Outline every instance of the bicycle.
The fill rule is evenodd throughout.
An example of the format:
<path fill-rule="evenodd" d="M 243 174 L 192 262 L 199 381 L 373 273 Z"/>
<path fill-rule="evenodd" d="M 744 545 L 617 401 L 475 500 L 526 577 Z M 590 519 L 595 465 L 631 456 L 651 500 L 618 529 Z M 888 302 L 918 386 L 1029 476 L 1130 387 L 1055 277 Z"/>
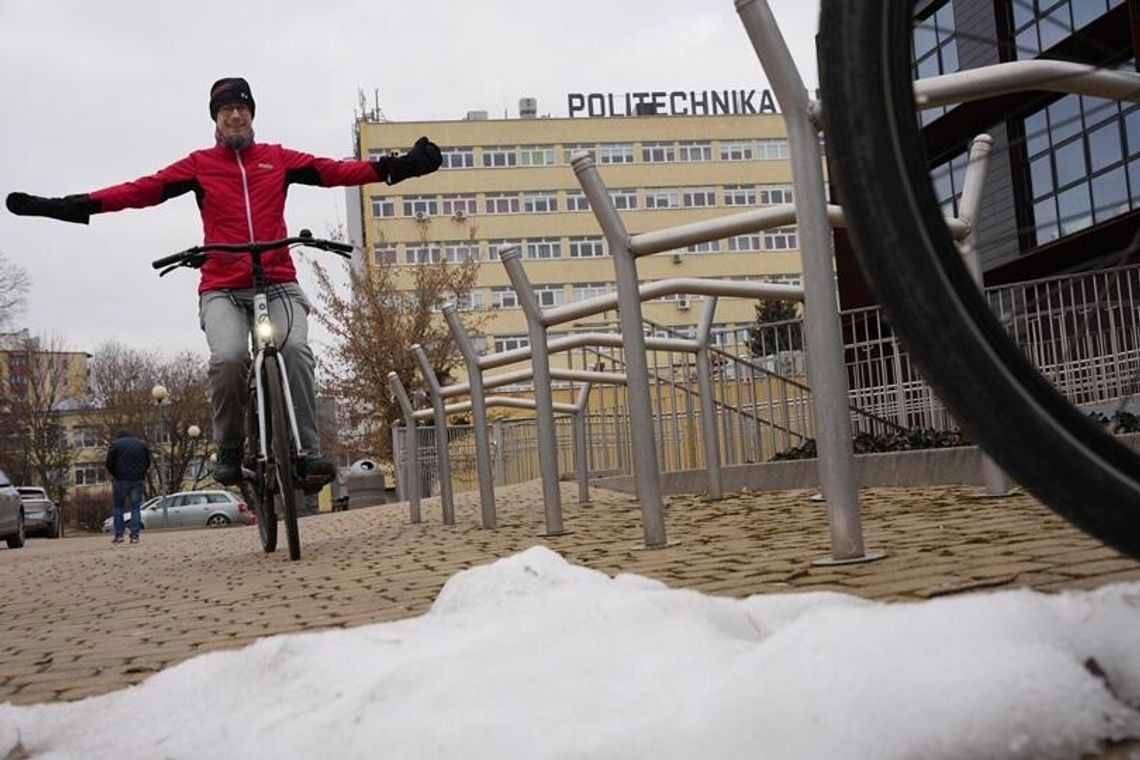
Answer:
<path fill-rule="evenodd" d="M 246 435 L 250 442 L 250 457 L 243 465 L 242 490 L 246 500 L 253 504 L 258 524 L 260 540 L 265 553 L 275 552 L 277 544 L 277 501 L 285 524 L 290 560 L 300 559 L 300 540 L 298 523 L 297 466 L 301 456 L 300 438 L 285 365 L 270 318 L 268 288 L 261 260 L 262 252 L 283 248 L 308 247 L 330 252 L 348 258 L 353 250 L 352 244 L 314 238 L 309 230 L 302 230 L 298 236 L 271 241 L 234 244 L 209 244 L 193 247 L 151 262 L 161 277 L 178 268 L 201 268 L 210 253 L 228 253 L 247 254 L 251 257 L 254 295 L 250 319 L 250 337 L 253 354 L 248 379 L 250 397 L 245 410 Z"/>
<path fill-rule="evenodd" d="M 1121 552 L 1140 558 L 1140 459 L 1068 402 L 1035 369 L 997 321 L 955 249 L 935 197 L 919 125 L 911 60 L 911 42 L 915 5 L 911 0 L 823 0 L 819 44 L 823 115 L 832 175 L 844 206 L 859 265 L 908 350 L 917 358 L 931 384 L 959 421 L 1001 467 L 1066 520 Z M 1136 92 L 1114 96 L 1136 102 Z M 1136 239 L 1123 253 L 1136 249 Z"/>

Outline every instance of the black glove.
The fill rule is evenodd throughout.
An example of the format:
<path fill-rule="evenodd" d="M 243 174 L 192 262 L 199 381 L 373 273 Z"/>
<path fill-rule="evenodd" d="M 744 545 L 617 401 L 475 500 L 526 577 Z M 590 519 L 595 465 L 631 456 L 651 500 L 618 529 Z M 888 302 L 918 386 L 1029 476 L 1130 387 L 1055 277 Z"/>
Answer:
<path fill-rule="evenodd" d="M 408 178 L 425 175 L 435 171 L 442 165 L 442 157 L 439 147 L 425 137 L 421 137 L 407 153 L 401 156 L 395 156 L 383 157 L 372 163 L 381 179 L 391 185 L 395 184 Z"/>
<path fill-rule="evenodd" d="M 23 216 L 41 216 L 69 222 L 87 224 L 91 214 L 96 212 L 98 204 L 93 202 L 87 194 L 72 195 L 61 198 L 46 198 L 13 191 L 6 197 L 6 206 L 11 213 Z"/>

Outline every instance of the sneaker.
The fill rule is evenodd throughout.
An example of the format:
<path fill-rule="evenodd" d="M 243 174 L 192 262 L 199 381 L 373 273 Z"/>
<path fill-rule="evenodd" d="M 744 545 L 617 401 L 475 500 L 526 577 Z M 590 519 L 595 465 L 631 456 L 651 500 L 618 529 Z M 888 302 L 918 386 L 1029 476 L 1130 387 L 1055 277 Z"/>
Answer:
<path fill-rule="evenodd" d="M 131 534 L 129 540 L 129 544 L 139 544 L 139 534 Z M 120 540 L 121 542 L 121 537 Z"/>
<path fill-rule="evenodd" d="M 336 477 L 336 469 L 333 463 L 317 454 L 310 453 L 298 462 L 298 472 L 303 490 L 307 493 L 316 493 Z"/>
<path fill-rule="evenodd" d="M 239 484 L 242 479 L 242 447 L 224 447 L 219 449 L 216 463 L 213 468 L 213 478 L 222 485 L 231 486 Z"/>
<path fill-rule="evenodd" d="M 115 534 L 112 540 L 112 544 L 122 544 L 124 539 L 122 534 Z"/>

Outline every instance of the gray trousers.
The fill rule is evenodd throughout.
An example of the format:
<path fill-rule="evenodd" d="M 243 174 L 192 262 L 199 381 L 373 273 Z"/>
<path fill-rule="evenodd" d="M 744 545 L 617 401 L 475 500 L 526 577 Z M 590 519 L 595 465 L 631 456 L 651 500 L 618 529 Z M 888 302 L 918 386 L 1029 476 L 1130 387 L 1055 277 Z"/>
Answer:
<path fill-rule="evenodd" d="M 250 352 L 250 321 L 254 290 L 242 289 L 204 291 L 199 298 L 200 323 L 206 337 L 210 352 L 208 377 L 213 413 L 213 438 L 218 447 L 240 447 L 244 439 L 244 410 L 247 399 L 247 376 L 252 360 Z M 320 452 L 315 410 L 314 356 L 308 342 L 308 315 L 310 304 L 298 283 L 287 283 L 269 287 L 269 308 L 276 343 L 285 359 L 302 448 L 311 454 Z"/>

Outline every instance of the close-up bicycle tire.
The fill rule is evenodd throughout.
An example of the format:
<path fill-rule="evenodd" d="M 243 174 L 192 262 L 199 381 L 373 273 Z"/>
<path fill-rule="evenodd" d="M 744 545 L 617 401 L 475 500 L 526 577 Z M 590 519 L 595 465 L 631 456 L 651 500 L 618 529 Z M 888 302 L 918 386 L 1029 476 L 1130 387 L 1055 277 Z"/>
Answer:
<path fill-rule="evenodd" d="M 281 516 L 284 521 L 290 560 L 299 560 L 301 553 L 298 521 L 297 492 L 293 475 L 294 454 L 291 444 L 290 426 L 285 405 L 287 402 L 278 366 L 274 358 L 268 357 L 264 365 L 265 379 L 265 390 L 269 409 L 270 437 L 275 483 L 281 506 Z"/>
<path fill-rule="evenodd" d="M 1007 473 L 1057 514 L 1111 547 L 1140 558 L 1140 457 L 1102 430 L 1060 394 L 1036 371 L 995 319 L 955 249 L 933 191 L 915 109 L 909 44 L 913 6 L 912 0 L 822 0 L 819 45 L 820 84 L 831 177 L 844 208 L 859 267 L 905 346 L 922 367 L 925 377 L 962 426 Z"/>

